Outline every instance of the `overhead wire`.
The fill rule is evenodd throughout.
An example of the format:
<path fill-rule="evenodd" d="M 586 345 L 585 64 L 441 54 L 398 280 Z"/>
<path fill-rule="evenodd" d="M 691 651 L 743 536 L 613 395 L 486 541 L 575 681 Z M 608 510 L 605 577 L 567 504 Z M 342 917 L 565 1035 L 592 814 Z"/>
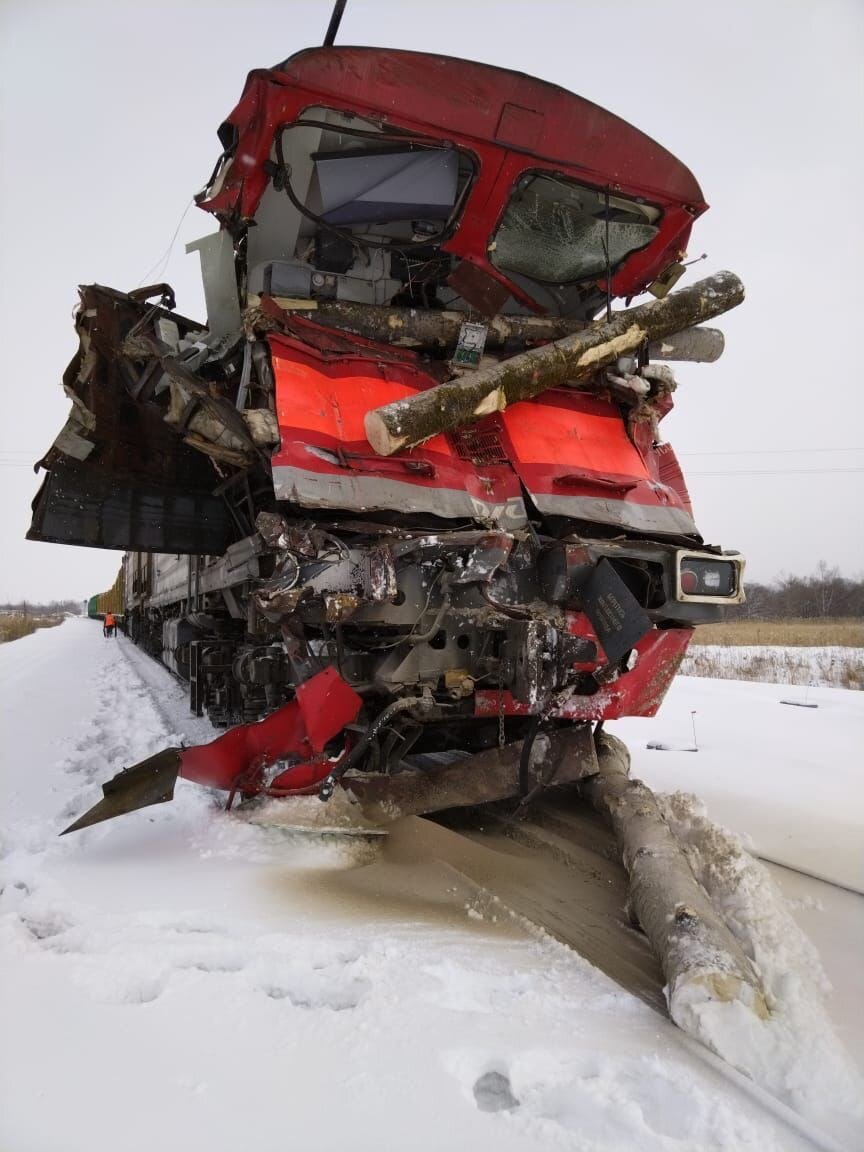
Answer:
<path fill-rule="evenodd" d="M 186 206 L 175 229 L 168 246 L 164 253 L 140 279 L 136 287 L 142 287 L 155 274 L 157 279 L 163 275 L 171 256 L 176 241 L 189 210 L 196 203 L 192 198 Z"/>

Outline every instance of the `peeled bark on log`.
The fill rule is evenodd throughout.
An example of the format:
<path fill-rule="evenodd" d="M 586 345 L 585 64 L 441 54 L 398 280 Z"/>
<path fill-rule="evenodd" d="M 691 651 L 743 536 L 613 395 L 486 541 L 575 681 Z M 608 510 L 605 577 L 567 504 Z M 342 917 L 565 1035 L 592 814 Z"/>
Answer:
<path fill-rule="evenodd" d="M 703 1031 L 701 1015 L 709 1004 L 742 1004 L 763 1020 L 770 1015 L 759 978 L 752 964 L 695 877 L 681 847 L 663 818 L 652 791 L 640 781 L 629 778 L 629 754 L 624 743 L 604 733 L 597 738 L 599 773 L 581 784 L 582 793 L 613 828 L 630 882 L 630 907 L 659 957 L 666 980 L 666 998 L 673 1021 L 711 1046 L 710 1034 Z"/>
<path fill-rule="evenodd" d="M 745 293 L 741 281 L 731 272 L 720 272 L 674 294 L 615 314 L 611 321 L 512 357 L 492 367 L 473 372 L 367 413 L 365 420 L 366 437 L 376 453 L 385 456 L 414 446 L 440 433 L 456 429 L 522 400 L 529 399 L 554 386 L 579 383 L 621 356 L 631 354 L 648 341 L 657 340 L 724 313 L 742 302 Z"/>
<path fill-rule="evenodd" d="M 270 297 L 286 313 L 294 313 L 319 323 L 378 342 L 399 346 L 448 351 L 456 347 L 463 323 L 470 319 L 467 313 L 451 310 L 395 308 L 342 301 L 313 300 Z M 486 350 L 500 350 L 509 344 L 524 344 L 555 340 L 590 327 L 584 320 L 527 316 L 498 316 L 482 322 L 487 325 Z M 272 326 L 272 321 L 258 309 L 261 297 L 250 295 L 245 317 L 247 324 L 255 328 Z"/>

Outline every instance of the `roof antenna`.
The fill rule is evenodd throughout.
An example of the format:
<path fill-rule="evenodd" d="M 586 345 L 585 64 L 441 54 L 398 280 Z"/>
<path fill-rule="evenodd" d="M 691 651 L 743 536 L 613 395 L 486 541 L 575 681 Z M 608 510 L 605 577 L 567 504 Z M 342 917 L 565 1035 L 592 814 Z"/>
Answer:
<path fill-rule="evenodd" d="M 328 28 L 324 40 L 324 46 L 329 47 L 333 46 L 344 12 L 346 6 L 347 0 L 335 0 L 335 1 Z"/>

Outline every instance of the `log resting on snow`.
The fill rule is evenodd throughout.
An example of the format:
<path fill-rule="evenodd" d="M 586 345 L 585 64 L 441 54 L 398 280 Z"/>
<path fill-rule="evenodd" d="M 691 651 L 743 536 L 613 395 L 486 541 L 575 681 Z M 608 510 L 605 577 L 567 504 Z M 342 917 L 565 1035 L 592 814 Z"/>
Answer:
<path fill-rule="evenodd" d="M 639 780 L 629 778 L 629 754 L 624 743 L 604 733 L 597 737 L 598 774 L 579 785 L 583 794 L 612 827 L 629 877 L 631 911 L 648 937 L 662 965 L 670 1014 L 676 1024 L 710 1043 L 710 1037 L 703 1036 L 700 1015 L 709 1003 L 742 1004 L 763 1020 L 769 1015 L 763 990 L 754 967 L 696 879 L 678 841 L 664 819 L 651 790 Z"/>
<path fill-rule="evenodd" d="M 669 296 L 613 314 L 612 319 L 546 345 L 516 355 L 493 366 L 479 370 L 369 412 L 365 418 L 366 435 L 375 452 L 384 456 L 412 447 L 440 433 L 459 428 L 521 400 L 530 399 L 548 389 L 565 384 L 576 385 L 591 378 L 596 371 L 623 356 L 634 353 L 647 342 L 656 341 L 728 311 L 742 302 L 745 293 L 741 281 L 731 272 L 721 272 Z"/>

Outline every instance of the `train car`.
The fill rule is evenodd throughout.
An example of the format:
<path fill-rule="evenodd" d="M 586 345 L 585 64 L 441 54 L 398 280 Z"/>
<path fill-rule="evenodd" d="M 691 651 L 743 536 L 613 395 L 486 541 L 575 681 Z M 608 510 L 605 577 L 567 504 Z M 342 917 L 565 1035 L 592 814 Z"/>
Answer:
<path fill-rule="evenodd" d="M 605 110 L 552 84 L 487 65 L 424 53 L 332 45 L 345 0 L 338 0 L 325 44 L 249 74 L 239 102 L 218 129 L 220 156 L 196 201 L 218 229 L 188 247 L 200 256 L 207 323 L 182 315 L 167 283 L 126 291 L 83 285 L 76 324 L 81 346 L 62 379 L 74 409 L 41 463 L 47 477 L 35 500 L 29 538 L 125 551 L 115 587 L 96 599 L 96 613 L 123 611 L 130 636 L 189 684 L 191 708 L 229 729 L 206 745 L 163 748 L 104 784 L 103 798 L 65 832 L 171 799 L 178 777 L 240 797 L 343 794 L 378 825 L 407 814 L 516 798 L 515 815 L 548 789 L 571 783 L 609 820 L 633 881 L 630 904 L 663 961 L 673 1019 L 698 1021 L 705 1001 L 736 1000 L 764 1020 L 770 1014 L 755 970 L 693 876 L 647 787 L 627 778 L 627 749 L 602 729 L 606 720 L 655 714 L 696 628 L 743 600 L 743 557 L 703 541 L 677 457 L 660 430 L 677 396 L 672 360 L 716 360 L 723 335 L 700 325 L 742 302 L 744 286 L 729 272 L 677 289 L 693 224 L 708 206 L 691 171 L 648 136 Z"/>
<path fill-rule="evenodd" d="M 277 782 L 262 760 L 229 759 L 207 779 L 280 794 L 360 769 L 389 776 L 416 755 L 479 755 L 577 731 L 620 716 L 654 714 L 698 625 L 743 599 L 743 558 L 702 541 L 680 466 L 659 428 L 674 401 L 676 344 L 717 346 L 718 333 L 690 326 L 738 303 L 744 292 L 730 274 L 672 293 L 693 223 L 707 208 L 697 181 L 682 162 L 617 116 L 551 84 L 487 65 L 390 49 L 324 47 L 250 73 L 241 100 L 219 128 L 220 157 L 197 202 L 219 229 L 190 247 L 201 256 L 207 324 L 182 316 L 167 284 L 126 292 L 83 286 L 76 322 L 82 346 L 63 379 L 76 407 L 42 463 L 48 475 L 35 503 L 31 538 L 126 550 L 121 576 L 96 607 L 125 613 L 128 634 L 189 684 L 191 708 L 228 727 L 299 715 Z M 370 418 L 409 419 L 431 398 L 429 429 L 395 450 L 376 445 Z M 596 348 L 571 379 L 566 351 L 590 336 Z M 460 412 L 461 392 L 488 378 L 502 383 Z M 611 302 L 650 291 L 650 306 L 612 314 Z M 520 394 L 509 387 L 541 364 L 544 384 Z"/>
<path fill-rule="evenodd" d="M 120 569 L 111 588 L 89 598 L 87 614 L 89 618 L 98 619 L 104 619 L 106 614 L 111 613 L 121 624 L 125 611 L 125 563 Z"/>

